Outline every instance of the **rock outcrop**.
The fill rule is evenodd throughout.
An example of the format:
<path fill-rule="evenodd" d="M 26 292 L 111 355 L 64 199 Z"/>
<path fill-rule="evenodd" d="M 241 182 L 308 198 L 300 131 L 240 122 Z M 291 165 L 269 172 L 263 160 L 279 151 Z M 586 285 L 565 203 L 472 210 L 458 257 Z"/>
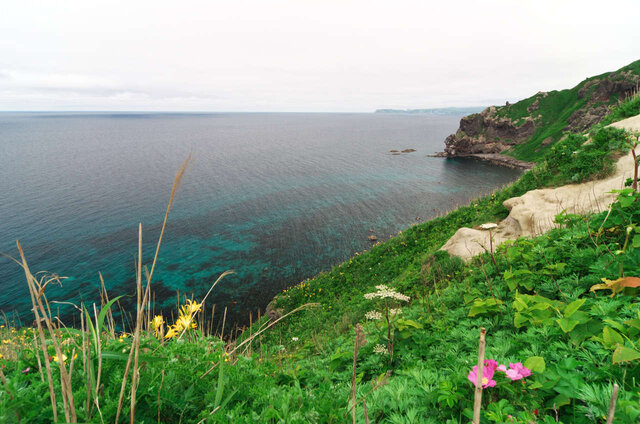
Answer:
<path fill-rule="evenodd" d="M 535 133 L 536 127 L 534 120 L 528 116 L 518 125 L 508 118 L 497 116 L 495 107 L 490 107 L 480 113 L 463 117 L 460 122 L 460 128 L 456 133 L 449 136 L 445 141 L 445 153 L 449 156 L 462 156 L 480 153 L 499 153 L 511 146 L 523 142 Z"/>

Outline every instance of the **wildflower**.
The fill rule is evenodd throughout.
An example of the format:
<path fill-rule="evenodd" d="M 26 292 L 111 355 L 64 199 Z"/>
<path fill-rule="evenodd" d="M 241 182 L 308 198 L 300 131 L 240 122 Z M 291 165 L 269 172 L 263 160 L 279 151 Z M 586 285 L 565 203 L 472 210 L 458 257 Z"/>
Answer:
<path fill-rule="evenodd" d="M 4 338 L 2 341 L 3 344 L 8 344 L 12 342 L 8 339 L 5 340 Z"/>
<path fill-rule="evenodd" d="M 296 342 L 300 339 L 298 337 L 292 337 L 292 341 Z"/>
<path fill-rule="evenodd" d="M 390 310 L 389 308 L 389 314 L 393 316 L 396 316 L 402 313 L 402 309 L 399 308 L 395 309 L 391 308 Z"/>
<path fill-rule="evenodd" d="M 162 315 L 157 315 L 151 320 L 150 325 L 153 327 L 154 331 L 155 337 L 158 337 L 163 331 L 163 327 L 164 321 Z"/>
<path fill-rule="evenodd" d="M 30 367 L 25 368 L 27 369 L 22 370 L 22 373 L 25 374 L 29 372 L 30 372 L 31 368 L 30 370 Z"/>
<path fill-rule="evenodd" d="M 58 362 L 60 362 L 60 358 L 56 355 L 53 355 L 52 357 L 53 361 Z M 67 356 L 63 354 L 62 355 L 62 360 L 63 362 L 67 360 Z"/>
<path fill-rule="evenodd" d="M 494 371 L 498 368 L 498 365 L 496 361 L 492 359 L 485 359 L 484 362 L 484 367 L 490 369 Z"/>
<path fill-rule="evenodd" d="M 396 300 L 408 302 L 410 299 L 410 297 L 397 292 L 385 285 L 376 285 L 377 292 L 368 293 L 364 295 L 365 299 L 383 298 L 391 298 Z"/>
<path fill-rule="evenodd" d="M 382 316 L 381 312 L 375 311 L 370 311 L 365 314 L 365 318 L 371 320 L 379 320 L 383 317 Z"/>
<path fill-rule="evenodd" d="M 496 381 L 493 378 L 495 370 L 492 363 L 489 365 L 484 367 L 483 370 L 481 382 L 483 388 L 493 387 L 496 385 Z M 475 387 L 477 381 L 478 367 L 474 366 L 472 370 L 469 373 L 467 378 L 472 382 Z"/>
<path fill-rule="evenodd" d="M 531 371 L 525 367 L 524 367 L 522 363 L 518 362 L 519 363 L 510 363 L 510 369 L 506 371 L 506 376 L 513 381 L 519 380 L 523 378 L 527 377 L 531 375 Z"/>
<path fill-rule="evenodd" d="M 170 326 L 165 336 L 163 336 L 167 339 L 175 337 L 180 332 L 175 325 L 171 326 Z"/>
<path fill-rule="evenodd" d="M 0 354 L 0 359 L 2 359 L 4 357 L 3 354 Z"/>
<path fill-rule="evenodd" d="M 183 315 L 179 316 L 175 324 L 175 326 L 179 328 L 181 332 L 182 330 L 190 328 L 194 329 L 198 326 L 197 325 L 193 320 L 191 316 L 186 316 Z"/>
<path fill-rule="evenodd" d="M 373 348 L 373 352 L 377 354 L 387 354 L 388 352 L 387 347 L 380 344 L 375 344 L 377 345 Z"/>
<path fill-rule="evenodd" d="M 497 367 L 497 371 L 498 370 L 502 372 L 505 372 L 506 374 L 507 370 L 507 369 L 505 365 L 501 364 Z"/>
<path fill-rule="evenodd" d="M 181 315 L 186 316 L 192 316 L 196 314 L 200 309 L 202 307 L 202 303 L 198 304 L 198 303 L 191 300 L 187 300 L 187 304 L 181 307 Z"/>

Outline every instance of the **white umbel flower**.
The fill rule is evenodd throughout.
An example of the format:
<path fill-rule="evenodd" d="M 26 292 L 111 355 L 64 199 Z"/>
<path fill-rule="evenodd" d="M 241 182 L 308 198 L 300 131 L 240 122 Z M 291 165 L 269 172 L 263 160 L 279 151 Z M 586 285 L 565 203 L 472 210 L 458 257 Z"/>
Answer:
<path fill-rule="evenodd" d="M 382 316 L 381 312 L 377 311 L 370 311 L 365 314 L 365 318 L 366 318 L 370 320 L 379 320 L 383 317 Z"/>
<path fill-rule="evenodd" d="M 389 298 L 401 301 L 408 302 L 410 299 L 410 297 L 403 294 L 397 292 L 385 285 L 376 285 L 377 292 L 369 293 L 364 295 L 365 299 L 384 298 Z"/>
<path fill-rule="evenodd" d="M 380 344 L 375 344 L 377 345 L 373 348 L 373 352 L 377 354 L 381 354 L 384 355 L 388 353 L 387 347 Z"/>

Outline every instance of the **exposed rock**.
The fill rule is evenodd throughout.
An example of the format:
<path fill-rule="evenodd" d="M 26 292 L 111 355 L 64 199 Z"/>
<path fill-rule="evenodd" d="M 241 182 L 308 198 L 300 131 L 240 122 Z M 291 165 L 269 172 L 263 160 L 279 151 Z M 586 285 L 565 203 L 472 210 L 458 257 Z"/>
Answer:
<path fill-rule="evenodd" d="M 369 240 L 373 242 L 378 240 L 377 236 L 376 236 L 372 234 L 373 235 L 369 235 L 368 238 Z"/>
<path fill-rule="evenodd" d="M 588 109 L 580 109 L 574 112 L 568 119 L 568 125 L 565 129 L 566 131 L 581 132 L 600 122 L 605 117 L 609 110 L 607 106 L 602 105 L 597 107 Z"/>
<path fill-rule="evenodd" d="M 623 188 L 626 179 L 633 175 L 633 157 L 631 152 L 617 161 L 615 175 L 605 179 L 579 184 L 573 184 L 551 189 L 541 189 L 529 191 L 522 196 L 506 200 L 503 204 L 510 212 L 507 218 L 499 223 L 491 232 L 478 229 L 461 228 L 445 244 L 441 249 L 467 260 L 478 254 L 489 250 L 508 240 L 513 240 L 522 236 L 536 236 L 556 227 L 555 216 L 564 211 L 570 214 L 581 214 L 605 210 L 616 198 L 616 194 L 610 190 Z M 640 130 L 640 115 L 616 123 L 611 126 L 633 130 Z"/>
<path fill-rule="evenodd" d="M 531 113 L 539 109 L 539 101 L 537 98 L 527 109 L 528 112 Z"/>
<path fill-rule="evenodd" d="M 265 314 L 269 319 L 271 323 L 275 321 L 281 317 L 285 309 L 281 308 L 276 308 L 273 306 L 273 302 L 271 302 L 267 305 L 266 309 Z"/>
<path fill-rule="evenodd" d="M 402 153 L 409 153 L 417 151 L 415 149 L 409 148 L 410 149 L 406 149 L 402 150 Z"/>
<path fill-rule="evenodd" d="M 457 133 L 447 137 L 445 141 L 445 153 L 449 156 L 461 156 L 482 153 L 499 153 L 507 149 L 511 146 L 522 142 L 534 134 L 536 130 L 536 126 L 532 118 L 527 117 L 519 127 L 508 118 L 499 118 L 495 116 L 495 109 L 487 108 L 481 113 L 463 117 L 460 122 L 460 128 Z"/>

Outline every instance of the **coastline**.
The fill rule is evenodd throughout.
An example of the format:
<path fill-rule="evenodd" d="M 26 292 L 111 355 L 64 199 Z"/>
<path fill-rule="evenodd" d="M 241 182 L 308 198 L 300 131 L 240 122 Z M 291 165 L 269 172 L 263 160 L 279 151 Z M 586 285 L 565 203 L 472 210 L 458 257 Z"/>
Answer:
<path fill-rule="evenodd" d="M 536 163 L 519 160 L 509 156 L 497 153 L 480 153 L 468 154 L 452 156 L 448 155 L 444 152 L 439 152 L 439 153 L 428 155 L 429 157 L 450 158 L 473 158 L 491 163 L 496 165 L 505 166 L 510 168 L 528 170 L 532 168 L 536 165 Z"/>

